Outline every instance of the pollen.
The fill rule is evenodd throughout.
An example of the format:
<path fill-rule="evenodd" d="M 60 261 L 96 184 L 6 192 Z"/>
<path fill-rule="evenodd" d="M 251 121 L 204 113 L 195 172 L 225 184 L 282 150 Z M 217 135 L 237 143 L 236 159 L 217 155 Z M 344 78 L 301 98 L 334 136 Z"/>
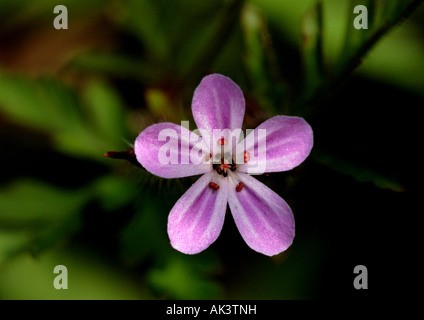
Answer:
<path fill-rule="evenodd" d="M 214 190 L 218 190 L 219 189 L 219 185 L 213 182 L 210 182 L 209 185 L 210 188 Z"/>
<path fill-rule="evenodd" d="M 243 182 L 239 182 L 236 187 L 235 189 L 238 193 L 239 192 L 244 188 L 244 186 Z"/>

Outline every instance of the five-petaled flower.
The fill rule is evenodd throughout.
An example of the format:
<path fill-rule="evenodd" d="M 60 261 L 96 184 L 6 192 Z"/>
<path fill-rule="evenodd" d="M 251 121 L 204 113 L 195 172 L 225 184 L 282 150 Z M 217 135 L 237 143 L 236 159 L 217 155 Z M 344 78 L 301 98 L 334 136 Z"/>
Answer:
<path fill-rule="evenodd" d="M 255 251 L 271 256 L 284 251 L 292 244 L 295 232 L 293 214 L 289 206 L 279 195 L 250 175 L 255 172 L 255 167 L 264 168 L 264 172 L 276 172 L 289 170 L 302 163 L 309 154 L 313 144 L 313 135 L 311 127 L 303 118 L 288 116 L 275 116 L 262 123 L 250 133 L 257 136 L 260 131 L 267 133 L 261 141 L 260 134 L 241 154 L 242 163 L 234 162 L 236 148 L 223 149 L 228 143 L 227 136 L 217 136 L 211 133 L 216 129 L 229 129 L 230 132 L 241 129 L 245 111 L 245 101 L 241 89 L 228 77 L 218 74 L 205 76 L 193 94 L 192 111 L 195 122 L 203 137 L 191 132 L 187 133 L 188 129 L 172 123 L 159 123 L 146 128 L 136 139 L 134 149 L 138 162 L 152 174 L 165 178 L 176 178 L 203 174 L 181 197 L 173 207 L 168 218 L 168 233 L 172 247 L 186 254 L 196 254 L 210 246 L 218 237 L 222 228 L 228 203 L 236 225 L 246 243 Z M 178 159 L 182 159 L 184 152 L 188 152 L 197 146 L 191 140 L 187 142 L 187 137 L 195 137 L 206 145 L 206 161 L 195 163 L 191 160 L 186 163 L 164 163 L 159 160 L 160 149 L 167 141 L 159 139 L 160 131 L 170 129 L 177 133 L 174 138 L 178 147 Z M 257 152 L 260 142 L 267 145 L 264 153 Z M 245 145 L 249 135 L 245 139 L 236 143 Z"/>

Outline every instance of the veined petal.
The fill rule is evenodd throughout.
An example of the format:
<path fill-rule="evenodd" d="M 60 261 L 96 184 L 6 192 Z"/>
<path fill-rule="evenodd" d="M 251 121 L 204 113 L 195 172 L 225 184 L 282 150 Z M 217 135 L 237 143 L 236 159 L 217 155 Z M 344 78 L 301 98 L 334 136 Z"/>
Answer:
<path fill-rule="evenodd" d="M 287 249 L 292 243 L 295 232 L 294 218 L 291 210 L 287 203 L 277 194 L 255 178 L 243 173 L 231 174 L 229 185 L 229 206 L 238 229 L 246 243 L 254 250 L 269 256 L 275 255 Z M 237 192 L 235 187 L 240 181 L 244 184 L 243 188 Z"/>
<path fill-rule="evenodd" d="M 146 170 L 158 176 L 165 178 L 174 178 L 190 176 L 201 174 L 212 170 L 211 164 L 207 164 L 205 156 L 209 154 L 209 147 L 201 141 L 201 137 L 181 126 L 167 122 L 155 124 L 142 131 L 136 139 L 134 147 L 135 154 L 138 161 Z"/>
<path fill-rule="evenodd" d="M 204 77 L 194 92 L 192 103 L 192 110 L 194 119 L 199 129 L 204 129 L 205 132 L 212 133 L 214 129 L 227 129 L 232 130 L 241 129 L 245 111 L 245 102 L 243 94 L 239 86 L 228 77 L 218 74 L 212 74 Z"/>
<path fill-rule="evenodd" d="M 168 234 L 172 245 L 175 249 L 187 254 L 195 254 L 201 252 L 216 240 L 220 233 L 224 222 L 228 196 L 227 180 L 213 172 L 209 172 L 200 177 L 184 194 L 176 203 L 170 213 L 168 219 Z M 216 183 L 220 188 L 216 190 L 209 186 L 210 182 Z"/>
<path fill-rule="evenodd" d="M 250 160 L 246 163 L 239 166 L 238 170 L 241 172 L 246 172 L 250 174 L 261 174 L 265 172 L 270 172 L 287 171 L 297 166 L 305 160 L 311 151 L 313 144 L 313 133 L 311 127 L 303 118 L 288 116 L 275 116 L 262 123 L 252 132 L 246 136 L 245 140 L 239 143 L 245 144 L 245 149 L 249 154 Z"/>

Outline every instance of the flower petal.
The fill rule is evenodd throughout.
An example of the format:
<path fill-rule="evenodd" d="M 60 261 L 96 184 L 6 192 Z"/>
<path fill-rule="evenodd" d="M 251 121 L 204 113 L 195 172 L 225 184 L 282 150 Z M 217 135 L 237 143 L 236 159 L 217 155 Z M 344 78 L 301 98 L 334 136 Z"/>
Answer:
<path fill-rule="evenodd" d="M 168 219 L 168 234 L 172 245 L 175 249 L 187 254 L 195 254 L 201 252 L 216 240 L 221 231 L 224 221 L 228 195 L 227 180 L 213 172 L 209 172 L 200 177 L 184 194 L 176 203 L 170 213 Z M 209 187 L 209 182 L 214 182 L 219 185 L 219 189 L 215 190 Z"/>
<path fill-rule="evenodd" d="M 244 141 L 240 142 L 245 144 L 245 150 L 249 151 L 250 159 L 247 163 L 239 165 L 239 172 L 246 172 L 250 174 L 261 174 L 265 172 L 270 172 L 287 171 L 297 166 L 305 160 L 311 151 L 313 144 L 313 133 L 311 127 L 303 118 L 288 116 L 275 116 L 260 124 L 254 131 L 247 135 Z M 242 150 L 243 148 L 237 149 Z"/>
<path fill-rule="evenodd" d="M 159 123 L 151 126 L 142 131 L 136 139 L 134 149 L 138 162 L 148 171 L 158 176 L 165 178 L 174 178 L 190 176 L 201 174 L 212 170 L 211 164 L 207 164 L 206 161 L 202 161 L 201 157 L 209 153 L 209 147 L 204 144 L 199 136 L 183 127 L 172 123 Z M 201 160 L 195 161 L 194 153 Z"/>
<path fill-rule="evenodd" d="M 229 205 L 234 219 L 240 233 L 247 244 L 254 250 L 269 256 L 275 255 L 287 249 L 292 243 L 294 236 L 294 218 L 291 210 L 287 203 L 277 194 L 255 178 L 243 173 L 231 174 L 231 181 L 228 186 L 229 190 Z M 244 184 L 243 188 L 238 193 L 234 187 L 239 181 Z"/>
<path fill-rule="evenodd" d="M 243 94 L 239 86 L 228 77 L 218 74 L 212 74 L 204 77 L 194 92 L 192 103 L 192 110 L 194 119 L 199 129 L 204 129 L 205 132 L 212 133 L 214 129 L 228 129 L 232 130 L 241 128 L 245 111 L 245 102 Z"/>

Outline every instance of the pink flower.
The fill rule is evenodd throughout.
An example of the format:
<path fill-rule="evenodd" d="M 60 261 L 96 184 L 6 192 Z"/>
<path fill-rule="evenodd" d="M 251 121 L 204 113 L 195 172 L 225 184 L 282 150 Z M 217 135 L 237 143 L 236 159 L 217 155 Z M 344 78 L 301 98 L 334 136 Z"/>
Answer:
<path fill-rule="evenodd" d="M 286 250 L 292 244 L 295 232 L 293 214 L 287 203 L 276 193 L 249 174 L 255 173 L 274 172 L 290 170 L 304 161 L 309 154 L 313 144 L 313 135 L 311 127 L 303 118 L 287 116 L 276 116 L 262 123 L 242 141 L 231 144 L 232 137 L 229 132 L 240 132 L 245 112 L 245 101 L 241 89 L 229 78 L 219 74 L 205 76 L 194 92 L 192 103 L 193 116 L 202 137 L 186 128 L 172 123 L 159 123 L 146 128 L 136 139 L 134 149 L 137 160 L 146 169 L 153 174 L 164 178 L 175 178 L 203 174 L 182 196 L 173 207 L 168 218 L 168 233 L 172 247 L 186 254 L 195 254 L 204 250 L 216 240 L 223 226 L 226 209 L 228 204 L 238 229 L 246 243 L 255 251 L 271 256 Z M 162 132 L 176 132 L 167 140 L 159 137 Z M 173 151 L 176 161 L 164 162 L 162 158 L 169 156 Z M 200 154 L 204 161 L 196 161 L 186 155 Z M 176 149 L 164 154 L 164 145 L 173 145 Z M 215 134 L 216 129 L 230 129 L 221 134 Z M 266 146 L 261 153 L 261 145 Z"/>

